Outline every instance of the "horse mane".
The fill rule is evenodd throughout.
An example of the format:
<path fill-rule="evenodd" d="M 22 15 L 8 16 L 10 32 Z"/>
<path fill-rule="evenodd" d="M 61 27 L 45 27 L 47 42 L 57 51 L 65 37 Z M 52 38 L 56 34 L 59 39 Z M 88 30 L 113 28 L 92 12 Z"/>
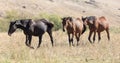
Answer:
<path fill-rule="evenodd" d="M 92 20 L 90 21 L 95 21 L 96 19 L 96 17 L 94 16 L 88 16 L 90 17 L 86 17 L 89 21 Z"/>
<path fill-rule="evenodd" d="M 72 17 L 68 17 L 66 18 L 70 21 L 73 21 L 73 18 Z"/>
<path fill-rule="evenodd" d="M 29 23 L 30 25 L 32 21 L 32 19 L 19 19 L 21 20 L 17 20 L 16 19 L 15 24 L 19 25 L 23 25 L 22 26 L 18 26 L 20 27 L 18 28 L 29 27 Z"/>
<path fill-rule="evenodd" d="M 73 18 L 71 17 L 63 17 L 62 19 L 63 21 L 70 20 L 68 21 L 73 21 Z"/>

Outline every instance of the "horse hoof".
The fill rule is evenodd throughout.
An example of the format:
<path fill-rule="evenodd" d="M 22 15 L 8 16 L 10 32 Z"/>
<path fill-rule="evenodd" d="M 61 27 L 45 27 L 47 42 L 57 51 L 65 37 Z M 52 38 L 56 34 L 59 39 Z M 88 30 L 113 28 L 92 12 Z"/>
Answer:
<path fill-rule="evenodd" d="M 34 47 L 29 47 L 32 49 L 34 49 Z"/>
<path fill-rule="evenodd" d="M 36 47 L 39 48 L 41 46 Z"/>
<path fill-rule="evenodd" d="M 91 45 L 92 44 L 94 43 L 90 41 Z"/>
<path fill-rule="evenodd" d="M 79 44 L 76 45 L 79 46 Z"/>
<path fill-rule="evenodd" d="M 51 46 L 54 47 L 54 45 Z"/>
<path fill-rule="evenodd" d="M 75 47 L 74 43 L 72 46 Z"/>

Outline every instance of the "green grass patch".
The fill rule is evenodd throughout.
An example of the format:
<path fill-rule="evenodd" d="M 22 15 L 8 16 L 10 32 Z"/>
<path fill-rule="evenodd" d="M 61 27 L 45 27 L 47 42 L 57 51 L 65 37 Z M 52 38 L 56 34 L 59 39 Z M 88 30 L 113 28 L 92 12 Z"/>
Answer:
<path fill-rule="evenodd" d="M 52 30 L 56 30 L 55 31 L 60 29 L 62 27 L 61 24 L 61 19 L 59 15 L 53 14 L 44 13 L 40 13 L 39 16 L 40 18 L 44 18 L 49 20 L 50 21 L 54 23 L 54 29 Z"/>
<path fill-rule="evenodd" d="M 2 18 L 0 18 L 0 32 L 7 32 L 8 30 L 10 21 L 12 21 L 22 19 L 39 19 L 44 18 L 48 20 L 53 23 L 54 23 L 54 27 L 53 30 L 55 31 L 60 29 L 61 27 L 61 21 L 60 16 L 56 14 L 44 13 L 45 12 L 40 13 L 37 15 L 33 15 L 27 12 L 22 12 L 24 11 L 19 12 L 21 11 L 12 10 L 10 11 L 6 11 L 6 16 Z"/>
<path fill-rule="evenodd" d="M 116 33 L 120 33 L 120 27 L 110 27 L 110 32 Z"/>

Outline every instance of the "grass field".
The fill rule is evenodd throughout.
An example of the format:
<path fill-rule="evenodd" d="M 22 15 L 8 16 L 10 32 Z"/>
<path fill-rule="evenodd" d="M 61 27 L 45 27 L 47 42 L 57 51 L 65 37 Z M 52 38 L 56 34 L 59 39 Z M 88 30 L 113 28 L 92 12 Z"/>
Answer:
<path fill-rule="evenodd" d="M 120 4 L 120 0 L 74 0 L 0 0 L 0 63 L 120 63 Z M 111 28 L 110 29 L 110 35 L 111 39 L 109 42 L 107 39 L 106 34 L 104 31 L 101 35 L 103 36 L 99 44 L 96 36 L 96 41 L 94 44 L 90 44 L 88 40 L 87 41 L 88 33 L 88 29 L 81 37 L 81 39 L 79 43 L 81 45 L 73 47 L 69 47 L 68 42 L 67 34 L 62 32 L 62 30 L 56 31 L 53 32 L 54 41 L 55 45 L 56 46 L 52 47 L 48 34 L 46 32 L 45 35 L 43 37 L 42 43 L 40 48 L 36 49 L 32 49 L 28 48 L 25 44 L 25 35 L 21 32 L 15 32 L 10 38 L 7 33 L 8 27 L 10 21 L 18 19 L 24 19 L 31 18 L 29 19 L 45 18 L 51 21 L 55 24 L 55 30 L 57 30 L 60 28 L 61 24 L 61 18 L 67 16 L 75 17 L 88 16 L 97 16 L 97 17 L 101 16 L 105 16 L 110 24 Z M 38 43 L 38 38 L 33 36 L 32 45 L 33 46 L 36 48 Z M 76 40 L 74 40 L 75 45 L 76 44 Z M 94 1 L 96 2 L 91 2 Z"/>
<path fill-rule="evenodd" d="M 23 33 L 22 32 L 18 32 L 14 33 L 11 37 L 8 36 L 6 32 L 1 32 L 0 35 L 0 63 L 120 63 L 120 36 L 120 30 L 116 29 L 117 30 L 111 30 L 110 33 L 111 39 L 109 42 L 107 39 L 106 34 L 104 31 L 102 34 L 102 39 L 99 44 L 96 39 L 96 42 L 94 44 L 90 44 L 88 40 L 87 41 L 88 31 L 84 33 L 81 37 L 81 41 L 79 46 L 71 47 L 68 46 L 67 34 L 62 32 L 61 30 L 53 32 L 53 34 L 55 45 L 56 46 L 52 47 L 51 44 L 48 34 L 46 32 L 45 35 L 43 37 L 42 43 L 40 48 L 36 49 L 32 49 L 28 48 L 25 44 L 25 37 Z M 33 37 L 32 44 L 32 46 L 37 47 L 38 39 L 37 37 Z M 76 44 L 76 40 L 74 40 L 75 45 Z M 97 40 L 97 37 L 96 38 Z"/>

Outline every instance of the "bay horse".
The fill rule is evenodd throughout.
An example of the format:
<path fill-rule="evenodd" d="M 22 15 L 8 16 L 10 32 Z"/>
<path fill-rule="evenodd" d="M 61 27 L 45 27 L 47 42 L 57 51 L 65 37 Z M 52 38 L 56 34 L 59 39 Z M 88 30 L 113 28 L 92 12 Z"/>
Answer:
<path fill-rule="evenodd" d="M 98 34 L 98 42 L 100 42 L 101 38 L 101 32 L 105 30 L 107 34 L 108 40 L 110 40 L 109 28 L 109 24 L 105 17 L 103 16 L 102 16 L 98 18 L 95 16 L 91 16 L 87 17 L 84 18 L 83 16 L 82 19 L 85 25 L 88 25 L 89 29 L 90 30 L 88 40 L 91 42 L 89 43 L 94 43 L 95 41 L 96 31 Z M 94 42 L 90 41 L 92 40 L 90 39 L 93 32 L 94 32 L 93 41 Z"/>
<path fill-rule="evenodd" d="M 74 35 L 76 37 L 77 43 L 77 47 L 78 45 L 78 43 L 80 39 L 81 34 L 82 34 L 86 31 L 86 27 L 87 26 L 83 25 L 83 23 L 80 18 L 75 18 L 74 21 L 72 17 L 66 17 L 62 18 L 63 31 L 65 32 L 65 28 L 67 31 L 69 43 L 69 45 L 70 47 L 72 42 L 72 46 L 74 46 L 73 41 Z M 70 36 L 72 33 L 72 37 Z"/>
<path fill-rule="evenodd" d="M 54 25 L 45 19 L 41 19 L 35 20 L 34 21 L 31 19 L 22 19 L 20 20 L 16 20 L 12 22 L 10 22 L 8 33 L 9 36 L 12 36 L 10 35 L 16 31 L 17 28 L 18 30 L 18 28 L 23 30 L 23 31 L 26 36 L 26 43 L 25 41 L 26 46 L 27 46 L 33 49 L 34 47 L 31 46 L 31 42 L 32 36 L 38 36 L 39 38 L 39 42 L 37 48 L 39 48 L 41 43 L 43 34 L 46 32 L 49 34 L 51 41 L 53 47 L 53 40 L 52 33 L 52 29 Z"/>

